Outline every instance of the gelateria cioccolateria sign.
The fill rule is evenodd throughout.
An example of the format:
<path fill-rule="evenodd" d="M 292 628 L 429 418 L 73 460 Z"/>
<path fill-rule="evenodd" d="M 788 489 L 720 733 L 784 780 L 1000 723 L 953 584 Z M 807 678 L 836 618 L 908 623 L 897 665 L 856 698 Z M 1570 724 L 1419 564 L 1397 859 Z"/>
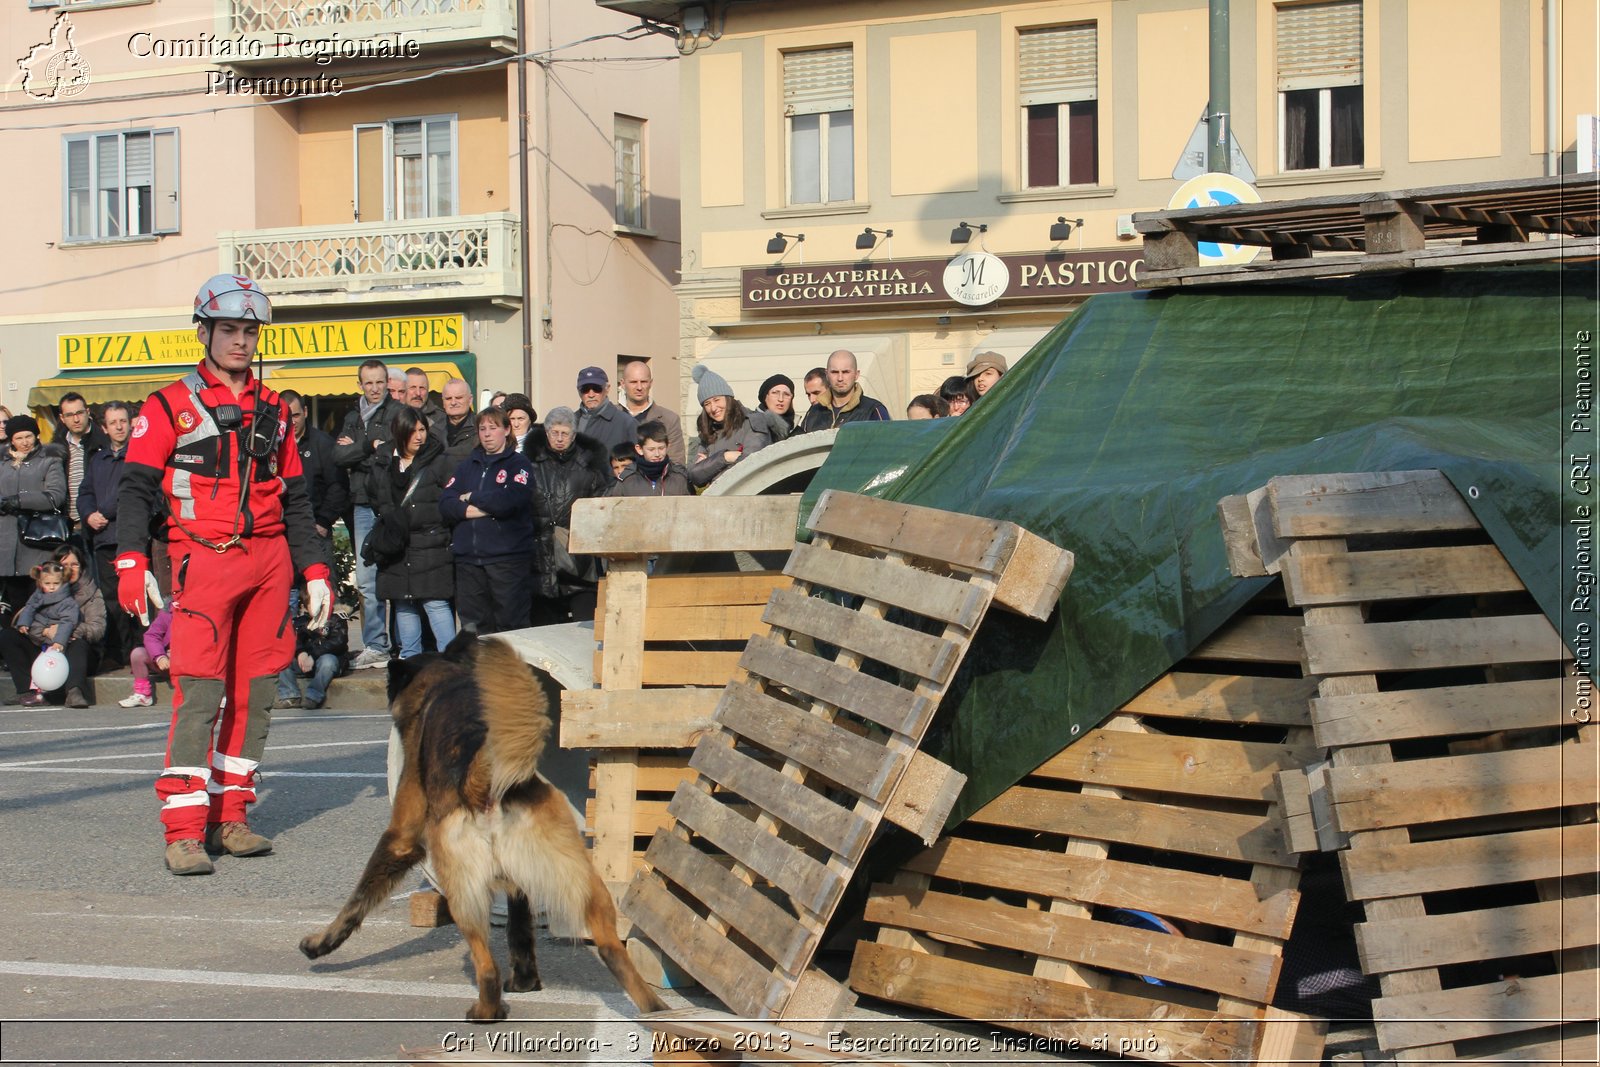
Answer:
<path fill-rule="evenodd" d="M 982 307 L 999 301 L 1032 299 L 1055 300 L 1134 289 L 1142 268 L 1142 253 L 1137 249 L 1126 250 L 998 255 L 986 252 L 964 253 L 950 259 L 922 259 L 897 261 L 768 266 L 741 271 L 741 310 L 753 311 L 937 303 Z"/>

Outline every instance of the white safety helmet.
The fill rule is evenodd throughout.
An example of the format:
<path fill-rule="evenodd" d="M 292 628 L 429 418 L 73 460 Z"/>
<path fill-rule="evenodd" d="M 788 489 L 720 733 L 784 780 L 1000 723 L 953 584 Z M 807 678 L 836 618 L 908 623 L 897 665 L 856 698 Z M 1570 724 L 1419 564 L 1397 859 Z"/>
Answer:
<path fill-rule="evenodd" d="M 271 323 L 271 303 L 268 297 L 255 282 L 246 277 L 232 274 L 219 274 L 207 280 L 200 288 L 195 298 L 193 318 L 195 322 L 215 320 L 247 320 L 267 324 Z"/>

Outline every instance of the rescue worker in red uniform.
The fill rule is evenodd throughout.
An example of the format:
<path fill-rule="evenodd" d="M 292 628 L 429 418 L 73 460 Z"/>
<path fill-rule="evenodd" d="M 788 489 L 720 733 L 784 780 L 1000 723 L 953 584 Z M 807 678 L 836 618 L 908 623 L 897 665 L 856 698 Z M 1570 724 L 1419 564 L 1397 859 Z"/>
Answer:
<path fill-rule="evenodd" d="M 164 863 L 174 875 L 212 874 L 208 850 L 246 857 L 271 852 L 273 842 L 249 829 L 247 815 L 268 733 L 277 674 L 292 659 L 296 645 L 288 598 L 296 571 L 305 577 L 312 628 L 324 627 L 331 605 L 329 571 L 314 547 L 315 523 L 285 405 L 250 372 L 262 327 L 271 321 L 270 301 L 250 278 L 219 274 L 200 287 L 193 314 L 205 357 L 194 371 L 152 395 L 133 424 L 119 496 L 118 599 L 124 610 L 143 619 L 161 603 L 141 535 L 161 495 L 166 498 L 174 602 L 170 658 L 175 700 L 164 769 L 155 782 L 167 844 Z"/>

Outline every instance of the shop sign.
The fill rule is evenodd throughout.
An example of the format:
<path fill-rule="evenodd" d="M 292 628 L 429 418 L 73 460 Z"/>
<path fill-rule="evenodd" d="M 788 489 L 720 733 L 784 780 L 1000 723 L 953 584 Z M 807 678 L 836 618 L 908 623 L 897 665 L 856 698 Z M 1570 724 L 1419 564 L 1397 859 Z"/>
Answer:
<path fill-rule="evenodd" d="M 463 347 L 464 315 L 455 314 L 359 320 L 278 323 L 262 328 L 258 350 L 264 359 L 283 362 L 332 358 L 361 358 L 461 351 Z M 58 336 L 58 367 L 63 370 L 100 369 L 114 367 L 189 365 L 197 363 L 204 355 L 193 328 L 151 331 L 89 334 L 62 334 Z"/>
<path fill-rule="evenodd" d="M 993 302 L 1005 292 L 1010 280 L 1009 269 L 1001 258 L 987 252 L 962 253 L 950 260 L 945 269 L 942 280 L 945 291 L 958 302 L 968 306 L 981 307 Z"/>
<path fill-rule="evenodd" d="M 1098 293 L 1133 290 L 1142 271 L 1142 251 L 1135 247 L 1127 250 L 1014 254 L 964 253 L 953 258 L 746 268 L 741 273 L 741 309 L 745 311 L 957 303 L 975 307 L 1029 299 L 1060 300 Z"/>

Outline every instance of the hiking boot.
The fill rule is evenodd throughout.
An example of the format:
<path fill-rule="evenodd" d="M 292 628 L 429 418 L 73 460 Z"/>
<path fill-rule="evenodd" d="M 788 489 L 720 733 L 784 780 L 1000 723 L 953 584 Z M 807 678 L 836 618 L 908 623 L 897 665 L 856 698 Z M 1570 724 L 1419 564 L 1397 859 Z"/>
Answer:
<path fill-rule="evenodd" d="M 299 708 L 302 706 L 302 698 L 298 697 L 279 697 L 274 701 L 273 710 L 279 710 Z"/>
<path fill-rule="evenodd" d="M 153 705 L 153 695 L 140 693 L 135 692 L 119 701 L 119 706 L 123 708 L 145 707 L 149 707 Z"/>
<path fill-rule="evenodd" d="M 389 653 L 368 648 L 358 654 L 351 665 L 352 670 L 387 667 L 390 658 Z"/>
<path fill-rule="evenodd" d="M 85 709 L 91 706 L 81 689 L 74 687 L 68 689 L 65 695 L 65 707 L 72 709 Z"/>
<path fill-rule="evenodd" d="M 207 854 L 203 843 L 198 839 L 178 839 L 168 844 L 165 853 L 165 865 L 170 872 L 177 876 L 200 875 L 208 875 L 214 873 L 214 866 Z"/>
<path fill-rule="evenodd" d="M 206 844 L 212 851 L 224 852 L 237 857 L 255 856 L 270 853 L 273 847 L 271 840 L 252 831 L 244 821 L 229 821 L 208 828 Z"/>

